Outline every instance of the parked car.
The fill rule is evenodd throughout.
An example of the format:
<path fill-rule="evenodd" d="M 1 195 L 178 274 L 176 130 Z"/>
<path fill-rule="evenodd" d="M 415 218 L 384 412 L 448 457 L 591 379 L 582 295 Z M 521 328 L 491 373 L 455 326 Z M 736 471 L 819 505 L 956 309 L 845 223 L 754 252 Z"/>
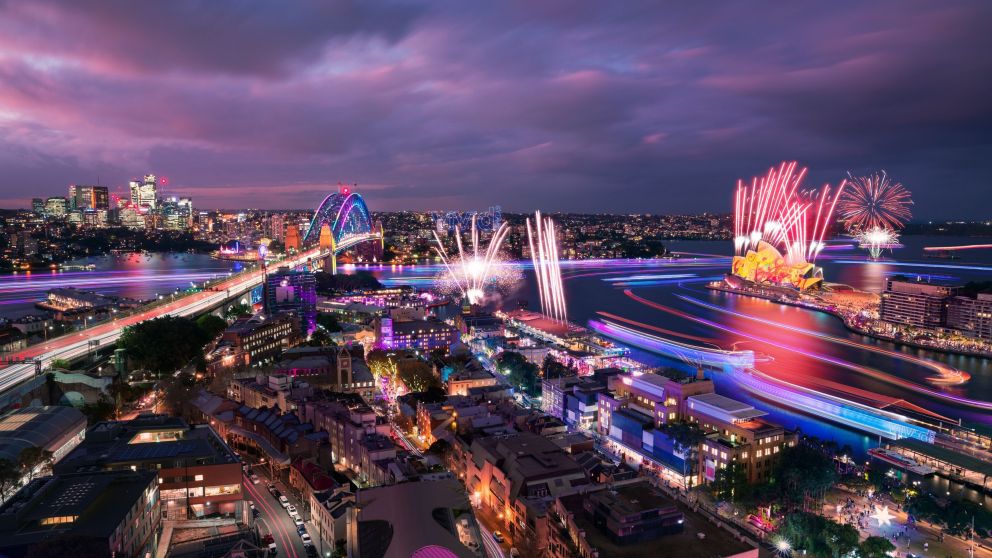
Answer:
<path fill-rule="evenodd" d="M 304 545 L 307 545 L 312 544 L 312 540 L 309 534 L 305 533 L 301 535 L 302 542 L 303 540 Z"/>
<path fill-rule="evenodd" d="M 297 528 L 298 534 L 302 536 L 303 534 L 307 532 L 305 525 L 298 525 Z"/>
<path fill-rule="evenodd" d="M 282 507 L 287 508 L 291 505 L 288 499 L 284 495 L 280 495 L 278 498 L 280 503 Z"/>
<path fill-rule="evenodd" d="M 312 545 L 306 545 L 305 547 L 308 557 L 314 558 L 318 556 L 316 548 Z"/>
<path fill-rule="evenodd" d="M 506 540 L 500 531 L 494 531 L 493 533 L 493 537 L 498 543 L 502 543 Z"/>
<path fill-rule="evenodd" d="M 276 544 L 273 542 L 268 544 L 268 551 L 270 556 L 275 556 L 279 553 L 278 552 Z"/>
<path fill-rule="evenodd" d="M 251 472 L 250 478 L 253 484 L 259 484 L 260 480 L 258 476 L 256 474 L 252 473 Z"/>
<path fill-rule="evenodd" d="M 287 512 L 292 516 L 292 515 L 297 514 L 297 510 L 294 505 L 290 504 L 286 507 Z"/>
<path fill-rule="evenodd" d="M 295 516 L 297 517 L 294 517 L 294 523 L 297 527 L 298 528 L 304 525 L 305 523 L 299 516 Z"/>

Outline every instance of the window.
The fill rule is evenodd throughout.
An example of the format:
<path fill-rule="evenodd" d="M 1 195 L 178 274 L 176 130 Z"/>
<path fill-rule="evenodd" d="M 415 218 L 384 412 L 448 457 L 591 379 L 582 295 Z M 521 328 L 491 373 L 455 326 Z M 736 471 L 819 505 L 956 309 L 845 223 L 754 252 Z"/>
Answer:
<path fill-rule="evenodd" d="M 56 525 L 63 524 L 72 523 L 79 517 L 75 515 L 69 516 L 56 516 L 44 518 L 40 521 L 40 525 Z"/>
<path fill-rule="evenodd" d="M 194 481 L 202 481 L 204 480 L 204 476 L 202 474 L 198 474 L 194 476 Z"/>

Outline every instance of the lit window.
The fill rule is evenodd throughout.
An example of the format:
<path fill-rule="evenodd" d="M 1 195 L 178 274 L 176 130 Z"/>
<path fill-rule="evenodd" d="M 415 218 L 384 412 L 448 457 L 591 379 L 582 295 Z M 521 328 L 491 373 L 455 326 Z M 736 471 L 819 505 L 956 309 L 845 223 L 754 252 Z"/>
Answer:
<path fill-rule="evenodd" d="M 202 481 L 204 480 L 204 476 L 202 474 L 198 474 L 194 476 L 194 481 Z"/>

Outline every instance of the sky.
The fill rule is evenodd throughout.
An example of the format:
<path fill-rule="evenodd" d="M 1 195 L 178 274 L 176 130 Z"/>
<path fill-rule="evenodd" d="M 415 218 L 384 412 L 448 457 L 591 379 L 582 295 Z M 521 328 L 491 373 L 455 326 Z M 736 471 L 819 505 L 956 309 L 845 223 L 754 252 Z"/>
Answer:
<path fill-rule="evenodd" d="M 542 0 L 395 2 L 364 0 L 267 1 L 0 0 L 0 207 L 27 207 L 31 197 L 65 195 L 67 184 L 101 183 L 121 192 L 129 179 L 149 172 L 168 177 L 167 194 L 188 195 L 201 208 L 312 208 L 340 182 L 357 184 L 372 210 L 482 209 L 497 203 L 506 211 L 557 211 L 637 213 L 729 212 L 735 180 L 761 174 L 784 159 L 809 166 L 809 187 L 882 168 L 914 193 L 914 220 L 992 218 L 992 1 L 687 2 Z"/>

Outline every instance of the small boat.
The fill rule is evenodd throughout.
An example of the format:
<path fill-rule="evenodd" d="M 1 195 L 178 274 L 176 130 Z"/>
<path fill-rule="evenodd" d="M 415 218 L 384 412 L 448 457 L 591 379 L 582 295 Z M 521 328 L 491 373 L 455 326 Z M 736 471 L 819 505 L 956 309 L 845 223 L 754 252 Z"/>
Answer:
<path fill-rule="evenodd" d="M 923 476 L 927 476 L 935 473 L 937 470 L 932 467 L 922 464 L 904 455 L 894 451 L 882 448 L 873 448 L 868 450 L 868 454 L 873 457 L 901 469 Z"/>

